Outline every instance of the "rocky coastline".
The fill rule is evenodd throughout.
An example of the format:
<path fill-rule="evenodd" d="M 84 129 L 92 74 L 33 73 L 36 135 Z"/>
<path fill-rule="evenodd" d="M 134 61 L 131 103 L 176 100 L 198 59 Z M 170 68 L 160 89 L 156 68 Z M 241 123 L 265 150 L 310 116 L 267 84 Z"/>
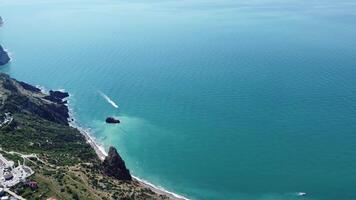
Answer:
<path fill-rule="evenodd" d="M 46 198 L 51 199 L 136 199 L 140 200 L 147 199 L 187 199 L 159 188 L 149 183 L 132 176 L 126 166 L 124 161 L 114 147 L 110 147 L 108 155 L 104 150 L 90 135 L 89 132 L 76 125 L 75 121 L 71 118 L 67 100 L 69 93 L 61 91 L 49 91 L 48 95 L 40 89 L 25 82 L 15 80 L 6 74 L 0 72 L 0 99 L 2 103 L 0 107 L 0 116 L 10 112 L 13 117 L 10 123 L 4 127 L 0 127 L 0 147 L 4 147 L 9 150 L 15 150 L 30 153 L 38 153 L 42 161 L 41 166 L 37 170 L 34 179 L 45 188 L 38 191 L 39 196 L 32 196 L 37 193 L 27 194 L 30 199 Z M 7 51 L 0 44 L 0 66 L 8 64 L 11 59 Z M 113 118 L 107 118 L 106 123 L 120 123 L 120 120 Z M 21 194 L 22 186 L 17 186 L 16 190 Z M 0 26 L 4 25 L 3 20 L 0 16 Z M 75 179 L 76 175 L 81 177 L 81 181 Z M 56 172 L 50 172 L 54 168 Z"/>
<path fill-rule="evenodd" d="M 105 177 L 110 183 L 111 187 L 124 189 L 122 195 L 128 195 L 125 199 L 186 199 L 184 198 L 154 186 L 131 175 L 129 170 L 127 169 L 124 161 L 114 147 L 110 147 L 108 155 L 95 141 L 90 135 L 89 132 L 77 126 L 71 118 L 66 98 L 70 97 L 67 92 L 59 91 L 50 91 L 48 94 L 44 93 L 38 88 L 29 84 L 13 79 L 6 74 L 0 73 L 0 96 L 3 100 L 3 104 L 0 108 L 0 113 L 9 112 L 13 114 L 14 118 L 13 122 L 5 128 L 0 129 L 0 136 L 2 138 L 1 132 L 6 131 L 2 134 L 9 134 L 0 143 L 0 145 L 10 150 L 14 150 L 23 151 L 29 149 L 33 149 L 33 144 L 36 144 L 35 140 L 23 135 L 15 135 L 22 134 L 21 130 L 29 126 L 36 132 L 39 133 L 39 137 L 48 139 L 40 139 L 38 145 L 39 150 L 45 157 L 41 159 L 51 159 L 52 149 L 59 145 L 63 145 L 64 140 L 67 147 L 63 148 L 71 151 L 65 154 L 68 158 L 55 156 L 57 161 L 53 162 L 60 166 L 60 162 L 69 163 L 77 163 L 81 166 L 90 164 L 92 172 L 87 174 L 93 181 L 94 185 L 103 179 L 99 177 Z M 59 127 L 52 130 L 64 129 L 63 135 L 67 131 L 75 133 L 80 133 L 82 137 L 75 136 L 68 133 L 68 137 L 74 139 L 66 140 L 62 135 L 59 139 L 54 133 L 48 132 L 53 137 L 58 139 L 50 139 L 50 135 L 46 136 L 48 129 L 43 127 L 50 127 L 54 125 Z M 111 195 L 112 199 L 117 199 L 115 190 L 108 190 L 103 182 L 102 187 L 94 186 L 94 193 Z M 14 136 L 19 137 L 23 137 L 23 141 L 27 142 L 24 146 L 16 147 L 21 149 L 15 149 L 9 144 Z M 82 143 L 84 149 L 73 151 L 78 143 Z M 43 121 L 37 125 L 31 125 L 35 121 Z M 60 160 L 72 159 L 74 161 L 62 161 Z M 53 149 L 54 154 L 60 153 Z M 35 128 L 40 124 L 41 128 Z M 73 142 L 73 146 L 67 142 Z M 58 144 L 52 147 L 57 141 Z M 90 152 L 94 151 L 94 156 Z M 48 146 L 43 149 L 44 145 Z M 83 144 L 86 143 L 88 147 Z"/>

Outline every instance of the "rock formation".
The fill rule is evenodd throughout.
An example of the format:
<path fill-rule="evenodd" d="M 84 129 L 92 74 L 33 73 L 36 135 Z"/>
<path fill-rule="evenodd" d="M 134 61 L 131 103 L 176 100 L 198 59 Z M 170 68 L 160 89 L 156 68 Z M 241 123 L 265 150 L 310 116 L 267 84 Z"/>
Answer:
<path fill-rule="evenodd" d="M 57 91 L 50 90 L 49 92 L 51 96 L 52 96 L 59 99 L 63 99 L 69 97 L 69 94 L 67 92 Z"/>
<path fill-rule="evenodd" d="M 121 120 L 117 119 L 113 118 L 115 117 L 110 117 L 106 118 L 106 123 L 116 124 L 121 122 L 119 121 Z"/>
<path fill-rule="evenodd" d="M 45 97 L 44 98 L 53 102 L 61 104 L 67 103 L 66 101 L 62 101 L 66 98 L 70 96 L 69 95 L 67 92 L 55 91 L 50 90 L 49 93 L 49 95 Z"/>
<path fill-rule="evenodd" d="M 40 93 L 41 91 L 42 90 L 36 87 L 21 81 L 18 81 L 19 84 L 26 90 L 33 92 Z"/>
<path fill-rule="evenodd" d="M 0 44 L 0 65 L 4 65 L 7 64 L 10 60 L 10 58 L 8 54 L 3 48 Z"/>
<path fill-rule="evenodd" d="M 119 180 L 127 181 L 131 181 L 133 179 L 132 178 L 129 171 L 126 167 L 125 163 L 114 147 L 110 147 L 109 150 L 108 155 L 105 159 L 103 163 L 103 173 L 111 177 L 114 177 Z"/>
<path fill-rule="evenodd" d="M 3 48 L 0 44 L 0 65 L 4 65 L 7 64 L 10 60 L 10 58 L 8 54 Z M 0 28 L 3 24 L 3 20 L 0 15 Z"/>
<path fill-rule="evenodd" d="M 5 99 L 4 103 L 0 106 L 0 110 L 7 112 L 20 112 L 29 114 L 33 114 L 46 119 L 50 121 L 62 124 L 68 125 L 69 111 L 68 107 L 66 106 L 65 102 L 58 102 L 49 100 L 45 94 L 39 92 L 38 93 L 39 89 L 35 89 L 35 87 L 25 83 L 16 81 L 17 80 L 10 78 L 7 74 L 0 73 L 0 89 L 2 93 L 0 100 Z"/>

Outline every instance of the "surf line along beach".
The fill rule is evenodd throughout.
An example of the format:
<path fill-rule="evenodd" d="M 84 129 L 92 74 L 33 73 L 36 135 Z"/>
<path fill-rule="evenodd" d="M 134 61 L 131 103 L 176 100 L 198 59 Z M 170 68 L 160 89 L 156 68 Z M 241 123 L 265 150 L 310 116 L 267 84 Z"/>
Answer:
<path fill-rule="evenodd" d="M 69 109 L 69 117 L 68 121 L 70 126 L 79 130 L 82 135 L 86 138 L 86 140 L 95 151 L 98 157 L 101 161 L 104 161 L 105 157 L 108 155 L 103 145 L 99 144 L 91 134 L 89 129 L 86 129 L 79 125 L 78 124 L 75 119 L 73 113 L 73 111 L 69 105 L 67 105 Z M 132 174 L 133 179 L 134 179 L 139 182 L 144 186 L 150 189 L 158 194 L 165 195 L 175 200 L 188 200 L 188 198 L 178 194 L 169 191 L 163 188 L 164 187 L 157 186 L 147 181 L 133 175 Z M 106 95 L 100 91 L 98 91 L 100 95 L 108 101 L 113 107 L 118 108 L 117 104 Z"/>

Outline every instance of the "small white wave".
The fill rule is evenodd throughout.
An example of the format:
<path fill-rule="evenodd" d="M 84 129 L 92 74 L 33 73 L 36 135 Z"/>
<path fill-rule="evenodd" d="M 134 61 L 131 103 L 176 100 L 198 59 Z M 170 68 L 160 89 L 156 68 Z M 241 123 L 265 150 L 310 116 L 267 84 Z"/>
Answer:
<path fill-rule="evenodd" d="M 35 87 L 41 90 L 41 93 L 46 94 L 50 93 L 48 92 L 50 91 L 43 86 L 41 85 L 35 85 Z"/>
<path fill-rule="evenodd" d="M 57 89 L 53 90 L 54 91 L 66 92 L 66 90 L 62 88 Z"/>
<path fill-rule="evenodd" d="M 3 50 L 6 52 L 10 59 L 8 63 L 11 63 L 13 60 L 13 55 L 9 50 L 4 48 Z"/>
<path fill-rule="evenodd" d="M 102 92 L 100 91 L 98 91 L 101 96 L 110 104 L 114 107 L 117 108 L 118 108 L 118 106 L 112 99 Z"/>
<path fill-rule="evenodd" d="M 50 90 L 41 85 L 37 85 L 39 84 L 33 86 L 37 87 L 36 88 L 40 89 L 41 93 L 48 95 L 49 95 L 50 91 L 49 93 Z M 62 89 L 61 88 L 52 90 L 53 91 L 67 92 L 65 89 Z M 72 94 L 68 92 L 69 95 L 70 97 L 73 96 Z M 66 97 L 68 98 L 64 98 L 67 100 L 69 100 L 69 97 Z"/>

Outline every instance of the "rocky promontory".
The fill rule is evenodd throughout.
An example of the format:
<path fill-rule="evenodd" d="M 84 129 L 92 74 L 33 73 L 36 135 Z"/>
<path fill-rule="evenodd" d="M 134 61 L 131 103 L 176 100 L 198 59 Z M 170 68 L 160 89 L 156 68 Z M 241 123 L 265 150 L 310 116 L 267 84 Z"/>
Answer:
<path fill-rule="evenodd" d="M 3 48 L 0 44 L 0 65 L 4 65 L 7 64 L 10 60 L 10 58 L 8 54 Z"/>
<path fill-rule="evenodd" d="M 8 54 L 0 44 L 0 65 L 4 65 L 7 64 L 10 60 L 10 58 Z M 1 16 L 0 17 L 0 28 L 3 24 L 3 20 Z"/>
<path fill-rule="evenodd" d="M 68 107 L 64 103 L 60 103 L 56 101 L 52 101 L 45 98 L 49 95 L 44 94 L 37 88 L 26 83 L 17 81 L 11 78 L 5 74 L 0 74 L 0 80 L 1 86 L 0 88 L 4 94 L 3 97 L 7 99 L 3 103 L 1 108 L 10 112 L 17 112 L 26 113 L 38 116 L 52 122 L 68 125 L 69 111 Z"/>
<path fill-rule="evenodd" d="M 129 171 L 126 167 L 125 163 L 115 148 L 111 146 L 109 149 L 108 155 L 105 159 L 103 163 L 103 172 L 108 176 L 113 177 L 119 180 L 127 181 L 131 181 L 132 179 L 131 175 Z"/>
<path fill-rule="evenodd" d="M 45 97 L 44 98 L 51 101 L 59 104 L 64 104 L 68 102 L 64 100 L 64 99 L 68 97 L 69 97 L 69 93 L 60 91 L 56 91 L 50 90 L 49 93 L 49 95 Z"/>

